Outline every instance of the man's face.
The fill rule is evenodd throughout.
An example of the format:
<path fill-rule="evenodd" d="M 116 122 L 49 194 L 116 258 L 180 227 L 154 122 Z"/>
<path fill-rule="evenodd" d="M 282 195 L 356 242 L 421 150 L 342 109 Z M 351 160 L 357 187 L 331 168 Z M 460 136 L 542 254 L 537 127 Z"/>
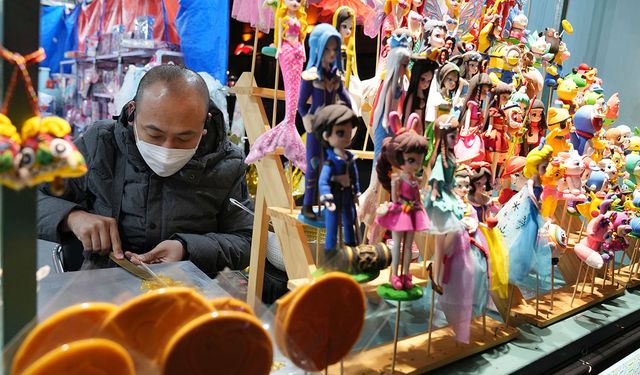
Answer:
<path fill-rule="evenodd" d="M 197 97 L 197 90 L 189 88 L 182 89 L 178 92 L 173 92 L 164 82 L 158 82 L 148 87 L 137 103 L 129 106 L 131 111 L 135 106 L 135 118 L 134 122 L 138 136 L 142 141 L 167 148 L 187 149 L 196 148 L 202 135 L 206 134 L 204 127 L 207 110 L 204 99 Z"/>
<path fill-rule="evenodd" d="M 336 60 L 338 46 L 335 38 L 330 38 L 327 42 L 324 49 L 322 59 L 322 63 L 325 68 L 329 68 L 332 63 Z"/>
<path fill-rule="evenodd" d="M 333 148 L 343 149 L 343 150 L 347 148 L 351 142 L 351 137 L 353 126 L 352 122 L 350 121 L 343 123 L 334 125 L 329 135 L 326 131 L 323 135 L 323 137 L 328 144 Z"/>

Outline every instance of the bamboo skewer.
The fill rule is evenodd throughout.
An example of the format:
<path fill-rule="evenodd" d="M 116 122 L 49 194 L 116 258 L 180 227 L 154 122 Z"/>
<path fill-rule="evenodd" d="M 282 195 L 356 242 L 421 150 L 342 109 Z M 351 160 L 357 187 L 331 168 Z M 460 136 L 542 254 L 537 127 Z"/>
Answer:
<path fill-rule="evenodd" d="M 575 287 L 574 285 L 574 290 L 572 294 L 572 298 L 570 303 L 570 307 L 572 307 L 576 294 L 578 287 L 578 285 L 583 266 L 583 263 L 581 262 L 576 280 Z"/>
<path fill-rule="evenodd" d="M 429 317 L 428 335 L 427 356 L 431 356 L 431 349 L 432 329 L 433 319 L 435 303 L 435 290 L 433 284 L 430 286 L 432 287 L 431 296 L 431 303 Z"/>

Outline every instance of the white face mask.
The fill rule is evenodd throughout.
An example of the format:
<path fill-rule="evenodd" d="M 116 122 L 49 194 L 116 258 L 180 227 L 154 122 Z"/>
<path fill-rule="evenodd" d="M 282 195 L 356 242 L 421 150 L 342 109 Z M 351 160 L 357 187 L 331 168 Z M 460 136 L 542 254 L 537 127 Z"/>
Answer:
<path fill-rule="evenodd" d="M 152 144 L 141 140 L 138 136 L 136 127 L 134 124 L 134 132 L 136 141 L 136 145 L 141 155 L 148 166 L 158 175 L 162 177 L 167 177 L 173 175 L 186 165 L 189 160 L 191 160 L 197 149 L 202 135 L 201 135 L 197 145 L 191 149 L 184 149 L 168 148 Z"/>

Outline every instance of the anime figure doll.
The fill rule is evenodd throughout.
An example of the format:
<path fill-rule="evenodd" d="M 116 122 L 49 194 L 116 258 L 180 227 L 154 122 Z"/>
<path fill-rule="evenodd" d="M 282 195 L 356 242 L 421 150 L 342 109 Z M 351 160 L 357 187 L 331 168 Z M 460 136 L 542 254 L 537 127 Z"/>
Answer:
<path fill-rule="evenodd" d="M 489 253 L 489 257 L 491 274 L 491 283 L 490 290 L 496 293 L 501 298 L 508 298 L 509 252 L 504 239 L 500 231 L 496 228 L 497 222 L 495 215 L 499 212 L 499 207 L 490 195 L 492 190 L 491 181 L 491 171 L 487 168 L 488 163 L 478 164 L 470 177 L 470 189 L 468 199 L 469 202 L 476 212 L 479 223 L 478 229 L 483 238 L 482 242 L 487 244 L 487 249 Z"/>
<path fill-rule="evenodd" d="M 481 62 L 482 64 L 483 59 L 481 54 L 475 51 L 470 51 L 463 54 L 462 58 L 462 62 L 460 66 L 460 74 L 462 79 L 469 81 L 480 72 Z"/>
<path fill-rule="evenodd" d="M 491 162 L 492 180 L 498 175 L 498 168 L 504 164 L 509 150 L 509 144 L 507 132 L 507 120 L 505 112 L 502 109 L 508 102 L 513 90 L 512 86 L 499 81 L 492 91 L 492 98 L 490 103 L 488 116 L 485 120 L 484 140 L 487 152 L 487 161 Z"/>
<path fill-rule="evenodd" d="M 407 121 L 411 114 L 416 113 L 419 117 L 419 121 L 414 130 L 419 134 L 424 134 L 424 128 L 426 109 L 431 84 L 432 84 L 435 72 L 437 68 L 437 64 L 429 59 L 419 58 L 414 61 L 411 71 L 411 77 L 409 85 L 403 104 L 403 123 L 407 127 Z"/>
<path fill-rule="evenodd" d="M 464 212 L 451 192 L 454 183 L 453 177 L 456 167 L 454 150 L 458 129 L 458 122 L 454 115 L 446 114 L 437 118 L 434 124 L 434 150 L 429 161 L 430 172 L 425 200 L 425 206 L 428 216 L 431 221 L 431 226 L 429 233 L 435 235 L 435 252 L 430 272 L 434 289 L 438 294 L 442 294 L 442 283 L 444 279 L 443 261 L 451 249 L 451 245 L 463 228 L 461 221 Z"/>
<path fill-rule="evenodd" d="M 568 109 L 552 107 L 549 110 L 547 124 L 549 131 L 545 139 L 545 142 L 552 147 L 554 156 L 561 152 L 565 152 L 570 150 L 571 146 L 567 141 L 566 137 L 569 135 L 572 125 L 572 119 Z"/>
<path fill-rule="evenodd" d="M 462 101 L 461 97 L 462 91 L 462 84 L 460 80 L 460 75 L 459 68 L 455 64 L 447 62 L 438 70 L 437 77 L 439 85 L 439 93 L 444 102 L 451 107 L 451 113 L 459 117 L 462 105 Z"/>
<path fill-rule="evenodd" d="M 412 44 L 411 48 L 412 55 L 418 55 L 420 51 L 422 35 L 422 23 L 423 19 L 422 15 L 412 10 L 409 14 L 408 28 L 411 33 L 412 37 Z M 409 62 L 409 70 L 412 70 L 415 59 Z"/>
<path fill-rule="evenodd" d="M 479 223 L 477 212 L 469 202 L 468 197 L 471 183 L 470 178 L 473 172 L 469 166 L 464 164 L 458 166 L 454 175 L 455 184 L 453 190 L 461 205 L 464 209 L 464 215 L 462 222 L 467 232 L 462 232 L 461 236 L 469 236 L 470 248 L 470 256 L 475 276 L 473 286 L 473 316 L 477 316 L 485 314 L 489 297 L 490 279 L 490 267 L 489 254 L 484 236 L 478 229 Z M 448 291 L 445 291 L 444 295 L 448 296 Z"/>
<path fill-rule="evenodd" d="M 405 0 L 386 0 L 384 6 L 384 12 L 386 15 L 382 24 L 382 32 L 380 36 L 381 43 L 380 54 L 378 62 L 378 70 L 381 71 L 386 66 L 386 62 L 390 51 L 393 47 L 391 44 L 391 38 L 393 34 L 397 29 L 408 27 L 408 21 L 407 17 L 409 13 L 410 8 Z"/>
<path fill-rule="evenodd" d="M 298 108 L 298 95 L 301 82 L 301 75 L 305 58 L 304 41 L 306 34 L 306 14 L 303 3 L 296 0 L 284 0 L 279 2 L 275 17 L 275 23 L 274 40 L 276 44 L 278 61 L 282 72 L 285 91 L 285 118 L 277 126 L 262 134 L 254 143 L 246 159 L 246 164 L 252 164 L 266 155 L 272 153 L 279 147 L 284 148 L 284 155 L 291 163 L 305 172 L 307 167 L 305 155 L 305 149 L 296 128 L 296 112 Z"/>
<path fill-rule="evenodd" d="M 545 134 L 547 129 L 544 103 L 540 100 L 536 99 L 533 104 L 527 118 L 526 131 L 524 141 L 522 145 L 521 154 L 522 156 L 526 156 L 532 149 L 537 148 Z"/>
<path fill-rule="evenodd" d="M 253 27 L 264 33 L 269 33 L 271 28 L 274 26 L 274 11 L 277 6 L 277 0 L 237 0 L 233 2 L 233 6 L 231 12 L 232 17 L 237 20 L 244 23 L 249 23 Z"/>
<path fill-rule="evenodd" d="M 509 155 L 519 154 L 525 130 L 523 126 L 524 116 L 524 112 L 519 104 L 510 100 L 506 106 L 502 108 L 505 114 L 507 127 L 507 131 L 509 138 Z"/>
<path fill-rule="evenodd" d="M 353 246 L 357 245 L 356 236 L 356 215 L 355 202 L 360 193 L 359 180 L 354 155 L 346 149 L 351 142 L 352 129 L 357 125 L 357 118 L 351 109 L 345 105 L 333 104 L 324 107 L 315 114 L 313 131 L 316 137 L 321 140 L 326 152 L 326 157 L 320 175 L 318 185 L 320 196 L 320 202 L 324 204 L 326 209 L 324 214 L 326 231 L 325 246 L 325 252 L 335 254 L 338 230 L 342 227 L 344 245 Z"/>
<path fill-rule="evenodd" d="M 395 136 L 385 139 L 379 159 L 376 165 L 378 179 L 381 186 L 391 194 L 391 203 L 379 208 L 376 223 L 386 229 L 391 231 L 393 240 L 391 277 L 390 282 L 392 287 L 397 290 L 411 289 L 414 287 L 409 269 L 411 258 L 411 250 L 415 233 L 429 229 L 429 220 L 423 207 L 420 196 L 420 183 L 415 174 L 421 171 L 425 154 L 428 148 L 427 139 L 413 130 L 413 126 L 418 122 L 418 115 L 412 115 L 407 128 L 402 128 L 398 112 L 391 112 L 389 120 L 390 124 L 393 129 Z M 401 273 L 397 268 L 402 264 Z"/>
<path fill-rule="evenodd" d="M 441 2 L 437 0 L 425 0 L 424 11 L 425 18 L 436 20 L 444 20 L 451 27 L 449 35 L 453 36 L 457 38 L 470 32 L 473 28 L 474 24 L 481 16 L 484 1 L 480 0 L 445 0 L 445 8 L 441 8 Z"/>
<path fill-rule="evenodd" d="M 565 167 L 560 158 L 556 157 L 552 158 L 548 165 L 544 174 L 540 176 L 540 178 L 543 189 L 540 200 L 542 201 L 540 210 L 542 215 L 545 219 L 550 218 L 554 215 L 559 201 L 562 197 L 562 193 L 559 191 L 558 187 L 565 174 Z"/>
<path fill-rule="evenodd" d="M 333 25 L 341 35 L 343 41 L 341 48 L 343 61 L 343 65 L 345 68 L 345 87 L 349 90 L 352 78 L 358 79 L 358 74 L 356 56 L 355 38 L 356 18 L 355 11 L 347 6 L 340 6 L 335 12 L 333 18 Z"/>
<path fill-rule="evenodd" d="M 445 45 L 445 40 L 447 31 L 445 22 L 435 19 L 424 18 L 423 21 L 422 44 L 420 50 L 420 55 L 424 56 L 433 61 L 437 61 L 440 51 Z"/>
<path fill-rule="evenodd" d="M 466 98 L 461 110 L 460 118 L 464 125 L 461 129 L 455 148 L 455 156 L 459 163 L 467 163 L 483 161 L 485 158 L 485 147 L 483 139 L 481 136 L 481 130 L 484 124 L 484 120 L 482 111 L 483 103 L 492 86 L 492 82 L 486 73 L 479 73 L 470 79 Z"/>
<path fill-rule="evenodd" d="M 500 190 L 498 197 L 498 202 L 500 205 L 504 205 L 526 185 L 527 179 L 523 174 L 523 170 L 525 166 L 526 158 L 522 156 L 511 156 L 505 166 L 502 176 L 503 180 L 507 186 Z"/>
<path fill-rule="evenodd" d="M 545 230 L 543 218 L 540 212 L 542 188 L 541 176 L 545 174 L 547 167 L 553 155 L 553 151 L 551 145 L 544 145 L 543 147 L 534 149 L 527 155 L 524 171 L 525 177 L 529 178 L 527 185 L 498 212 L 498 228 L 505 238 L 509 253 L 509 282 L 515 285 L 522 285 L 526 277 L 532 272 L 537 273 L 543 280 L 551 274 L 551 251 L 548 242 L 548 235 Z"/>
<path fill-rule="evenodd" d="M 307 133 L 306 144 L 306 157 L 305 192 L 301 215 L 308 220 L 317 220 L 317 216 L 312 207 L 317 201 L 317 184 L 318 170 L 322 162 L 323 154 L 319 141 L 315 136 L 312 130 L 312 117 L 318 110 L 327 105 L 336 104 L 339 99 L 347 106 L 351 106 L 349 95 L 343 85 L 342 78 L 343 71 L 339 54 L 341 43 L 341 36 L 333 26 L 328 24 L 318 24 L 311 33 L 309 40 L 309 58 L 307 64 L 307 70 L 303 72 L 298 101 L 298 111 L 302 118 Z M 307 100 L 311 97 L 311 106 L 307 105 Z"/>

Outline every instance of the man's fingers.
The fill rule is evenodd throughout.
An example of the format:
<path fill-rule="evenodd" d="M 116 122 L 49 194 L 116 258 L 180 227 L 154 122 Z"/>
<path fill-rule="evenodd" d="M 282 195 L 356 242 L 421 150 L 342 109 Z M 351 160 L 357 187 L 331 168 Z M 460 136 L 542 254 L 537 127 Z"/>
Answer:
<path fill-rule="evenodd" d="M 80 238 L 79 238 L 82 243 L 83 249 L 86 251 L 92 251 L 93 247 L 92 246 L 91 236 L 89 235 L 85 235 Z"/>
<path fill-rule="evenodd" d="M 99 232 L 97 229 L 92 229 L 89 235 L 90 235 L 92 246 L 91 251 L 97 252 L 100 251 L 101 247 L 100 237 Z"/>
<path fill-rule="evenodd" d="M 152 250 L 146 253 L 142 254 L 136 254 L 132 259 L 132 263 L 134 258 L 137 258 L 138 261 L 141 262 L 149 264 L 152 263 L 158 259 L 160 255 L 160 249 L 157 247 Z M 136 264 L 140 264 L 135 262 L 134 262 Z"/>
<path fill-rule="evenodd" d="M 104 255 L 108 254 L 111 248 L 111 243 L 110 239 L 108 226 L 105 224 L 101 225 L 100 225 L 98 232 L 99 232 L 101 246 L 100 247 L 100 255 Z"/>
<path fill-rule="evenodd" d="M 117 259 L 123 259 L 124 257 L 121 243 L 117 224 L 114 220 L 110 225 L 109 230 L 112 248 L 113 252 Z"/>

